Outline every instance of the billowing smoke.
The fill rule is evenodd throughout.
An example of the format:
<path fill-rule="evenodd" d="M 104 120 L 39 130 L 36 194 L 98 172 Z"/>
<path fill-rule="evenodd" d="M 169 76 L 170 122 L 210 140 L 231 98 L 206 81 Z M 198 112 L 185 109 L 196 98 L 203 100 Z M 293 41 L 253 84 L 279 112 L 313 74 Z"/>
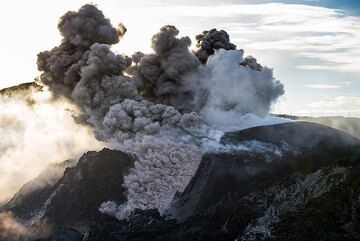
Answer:
<path fill-rule="evenodd" d="M 71 96 L 76 103 L 83 108 L 88 116 L 87 122 L 91 123 L 99 128 L 102 120 L 111 105 L 122 102 L 124 99 L 129 98 L 136 100 L 140 100 L 142 99 L 137 90 L 141 84 L 141 80 L 136 77 L 125 76 L 123 72 L 131 63 L 130 58 L 115 54 L 110 50 L 108 45 L 95 43 L 91 46 L 89 51 L 84 55 L 82 60 L 75 64 L 75 68 L 79 70 L 78 74 L 80 77 L 73 90 Z"/>
<path fill-rule="evenodd" d="M 114 44 L 119 42 L 119 38 L 125 34 L 126 29 L 121 23 L 117 29 L 111 25 L 109 19 L 105 18 L 102 12 L 98 10 L 94 5 L 86 4 L 76 12 L 70 11 L 61 17 L 59 22 L 58 27 L 63 38 L 61 44 L 49 51 L 41 52 L 38 56 L 38 69 L 44 72 L 40 80 L 52 89 L 54 94 L 70 94 L 80 78 L 79 71 L 85 61 L 85 52 L 89 50 L 90 46 L 95 43 Z"/>
<path fill-rule="evenodd" d="M 211 29 L 210 31 L 204 31 L 200 34 L 196 36 L 196 45 L 198 49 L 195 52 L 196 55 L 202 63 L 206 63 L 209 56 L 213 55 L 214 54 L 216 50 L 222 49 L 229 50 L 234 50 L 236 49 L 236 45 L 230 42 L 230 38 L 226 31 L 222 30 L 219 31 L 215 29 Z"/>
<path fill-rule="evenodd" d="M 130 212 L 136 208 L 144 209 L 148 209 L 156 207 L 161 213 L 168 209 L 173 197 L 175 191 L 182 192 L 194 174 L 201 160 L 202 153 L 198 147 L 194 145 L 185 144 L 182 142 L 176 142 L 166 139 L 161 139 L 147 136 L 142 141 L 127 141 L 121 149 L 133 153 L 138 157 L 135 163 L 135 167 L 128 175 L 124 177 L 124 183 L 128 190 L 128 203 L 119 206 L 113 202 L 106 202 L 101 205 L 100 210 L 105 213 L 114 214 L 120 219 L 126 217 Z"/>
<path fill-rule="evenodd" d="M 124 141 L 136 137 L 140 137 L 134 139 L 141 139 L 142 136 L 149 135 L 156 135 L 160 134 L 162 136 L 167 133 L 171 132 L 174 136 L 176 131 L 181 133 L 178 133 L 184 135 L 183 131 L 196 132 L 201 133 L 202 130 L 206 132 L 206 127 L 201 116 L 194 112 L 182 114 L 172 106 L 168 106 L 161 104 L 154 104 L 151 102 L 144 100 L 140 102 L 128 99 L 126 99 L 122 102 L 111 106 L 103 121 L 107 134 L 111 134 L 117 141 Z"/>
<path fill-rule="evenodd" d="M 179 32 L 174 26 L 168 25 L 161 28 L 159 33 L 158 33 L 153 36 L 151 45 L 155 53 L 142 57 L 138 65 L 138 69 L 139 75 L 143 78 L 145 83 L 144 88 L 144 96 L 153 101 L 173 106 L 181 111 L 190 111 L 193 109 L 190 102 L 192 93 L 190 89 L 185 85 L 183 84 L 182 77 L 185 74 L 196 70 L 200 64 L 199 59 L 188 50 L 192 42 L 189 37 L 176 38 Z"/>
<path fill-rule="evenodd" d="M 244 123 L 239 122 L 240 117 L 248 113 L 252 113 L 261 117 L 265 117 L 269 112 L 271 105 L 278 97 L 284 93 L 283 86 L 279 81 L 274 79 L 272 70 L 266 67 L 257 67 L 256 62 L 252 57 L 243 59 L 243 52 L 239 50 L 228 50 L 220 49 L 213 55 L 208 58 L 207 63 L 197 70 L 192 72 L 183 78 L 188 85 L 194 85 L 193 89 L 197 89 L 194 95 L 197 103 L 200 103 L 200 113 L 209 124 L 220 126 L 227 126 L 231 125 L 240 126 Z"/>
<path fill-rule="evenodd" d="M 272 70 L 257 63 L 254 57 L 243 57 L 244 50 L 236 50 L 236 46 L 230 42 L 230 36 L 223 30 L 219 31 L 215 29 L 205 31 L 196 37 L 197 50 L 190 52 L 191 41 L 189 37 L 178 37 L 179 31 L 176 27 L 169 25 L 163 26 L 151 39 L 152 53 L 146 54 L 139 52 L 134 53 L 132 57 L 116 54 L 111 49 L 111 44 L 116 44 L 127 30 L 122 24 L 117 28 L 112 27 L 109 20 L 94 5 L 85 5 L 79 11 L 66 13 L 60 20 L 58 27 L 63 37 L 61 44 L 49 51 L 38 54 L 38 68 L 43 72 L 39 81 L 50 88 L 55 98 L 65 97 L 80 108 L 80 114 L 75 116 L 76 122 L 90 126 L 93 130 L 97 139 L 117 148 L 134 154 L 138 158 L 133 169 L 124 179 L 124 185 L 127 190 L 128 202 L 119 206 L 111 202 L 104 203 L 99 210 L 108 213 L 112 213 L 122 219 L 134 208 L 157 208 L 162 212 L 167 209 L 176 191 L 182 191 L 196 170 L 202 155 L 211 145 L 203 145 L 211 140 L 218 141 L 223 130 L 230 127 L 239 128 L 249 127 L 254 119 L 258 122 L 267 116 L 272 104 L 284 93 L 283 85 L 273 77 Z"/>
<path fill-rule="evenodd" d="M 85 5 L 76 12 L 70 11 L 63 15 L 60 19 L 58 26 L 58 28 L 64 38 L 64 42 L 68 42 L 75 46 L 82 46 L 86 48 L 90 47 L 94 43 L 98 43 L 113 44 L 118 42 L 120 37 L 125 34 L 126 29 L 121 23 L 116 30 L 110 23 L 109 19 L 105 18 L 102 12 L 98 10 L 95 6 L 89 4 Z"/>

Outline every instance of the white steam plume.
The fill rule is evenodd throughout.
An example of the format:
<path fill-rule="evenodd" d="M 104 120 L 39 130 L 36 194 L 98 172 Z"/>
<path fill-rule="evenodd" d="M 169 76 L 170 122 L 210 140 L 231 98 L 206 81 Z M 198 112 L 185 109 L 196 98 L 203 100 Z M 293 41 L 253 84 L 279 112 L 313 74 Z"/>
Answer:
<path fill-rule="evenodd" d="M 2 108 L 0 110 L 0 151 L 0 180 L 0 202 L 4 202 L 19 189 L 21 185 L 40 174 L 43 169 L 46 168 L 49 163 L 58 162 L 77 157 L 87 150 L 100 148 L 100 143 L 96 141 L 88 127 L 81 126 L 75 124 L 68 108 L 77 109 L 65 101 L 51 101 L 50 92 L 45 91 L 41 92 L 30 93 L 31 97 L 35 102 L 30 104 L 24 100 L 0 96 L 0 103 Z"/>
<path fill-rule="evenodd" d="M 200 113 L 208 124 L 223 127 L 231 125 L 240 127 L 247 124 L 241 117 L 248 113 L 254 114 L 260 117 L 266 117 L 269 112 L 271 104 L 281 95 L 284 93 L 283 86 L 280 82 L 274 79 L 272 70 L 266 67 L 262 67 L 258 70 L 255 70 L 248 65 L 241 65 L 245 61 L 243 55 L 243 51 L 237 50 L 227 50 L 221 49 L 217 51 L 207 59 L 206 65 L 200 67 L 197 72 L 192 72 L 184 77 L 184 82 L 188 85 L 192 85 L 195 90 L 195 101 L 200 102 L 202 107 Z"/>
<path fill-rule="evenodd" d="M 19 220 L 17 220 L 11 212 L 0 212 L 0 241 L 20 241 L 33 240 L 40 237 L 47 237 L 51 233 L 52 227 L 48 225 L 44 224 L 40 224 L 36 226 L 31 227 L 27 227 Z"/>

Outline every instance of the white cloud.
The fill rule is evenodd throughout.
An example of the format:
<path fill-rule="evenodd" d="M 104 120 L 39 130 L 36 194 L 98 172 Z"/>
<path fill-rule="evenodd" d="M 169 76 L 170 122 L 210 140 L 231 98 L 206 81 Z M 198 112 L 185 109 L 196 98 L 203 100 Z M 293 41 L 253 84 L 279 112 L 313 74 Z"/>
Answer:
<path fill-rule="evenodd" d="M 161 16 L 166 19 L 171 19 L 172 23 L 183 25 L 189 32 L 185 34 L 194 35 L 199 33 L 199 25 L 209 28 L 213 27 L 222 28 L 228 31 L 234 42 L 249 52 L 265 50 L 271 51 L 275 54 L 282 50 L 287 53 L 288 61 L 295 57 L 302 58 L 304 63 L 295 63 L 299 69 L 326 70 L 356 72 L 360 72 L 360 64 L 358 60 L 360 56 L 360 16 L 347 16 L 340 10 L 297 4 L 272 3 L 264 4 L 237 4 L 191 5 L 184 5 L 180 3 L 174 12 L 174 5 L 152 5 L 147 8 L 130 10 L 130 12 L 145 15 L 151 12 L 153 16 Z M 198 24 L 193 25 L 194 21 Z"/>
<path fill-rule="evenodd" d="M 339 88 L 343 87 L 340 85 L 336 85 L 320 84 L 314 84 L 312 85 L 306 85 L 304 86 L 308 88 L 323 89 L 329 89 Z"/>
<path fill-rule="evenodd" d="M 266 4 L 261 11 L 254 9 L 248 11 L 248 18 L 254 19 L 257 24 L 252 26 L 251 30 L 253 34 L 246 46 L 246 49 L 262 50 L 283 51 L 290 53 L 288 56 L 293 56 L 307 59 L 309 61 L 297 65 L 301 69 L 310 69 L 344 71 L 356 72 L 360 72 L 360 64 L 358 60 L 360 57 L 360 29 L 359 25 L 360 21 L 360 17 L 355 17 L 345 16 L 342 12 L 325 8 L 299 5 L 281 4 Z M 246 32 L 246 26 L 240 25 L 237 29 Z M 276 8 L 282 11 L 271 11 Z M 272 6 L 272 8 L 265 8 L 265 6 Z"/>
<path fill-rule="evenodd" d="M 340 84 L 345 85 L 349 85 L 352 83 L 349 81 L 341 81 L 337 83 Z"/>
<path fill-rule="evenodd" d="M 323 100 L 309 104 L 307 106 L 315 110 L 323 110 L 321 111 L 330 110 L 343 110 L 341 111 L 348 110 L 359 110 L 360 108 L 360 96 L 337 96 L 336 98 Z"/>

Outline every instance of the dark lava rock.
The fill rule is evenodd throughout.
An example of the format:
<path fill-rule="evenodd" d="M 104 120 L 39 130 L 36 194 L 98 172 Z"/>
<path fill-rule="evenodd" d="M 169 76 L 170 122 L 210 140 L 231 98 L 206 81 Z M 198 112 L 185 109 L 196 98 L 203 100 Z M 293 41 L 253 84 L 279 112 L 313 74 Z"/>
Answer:
<path fill-rule="evenodd" d="M 98 152 L 93 151 L 85 153 L 74 167 L 67 168 L 61 178 L 54 185 L 48 185 L 43 188 L 24 195 L 15 194 L 15 199 L 10 201 L 5 207 L 5 211 L 10 211 L 18 218 L 22 220 L 26 220 L 31 223 L 41 222 L 45 221 L 55 227 L 71 227 L 81 229 L 98 219 L 103 215 L 97 210 L 102 203 L 111 200 L 121 203 L 127 200 L 122 186 L 123 180 L 123 176 L 127 174 L 129 170 L 133 165 L 134 158 L 122 152 L 105 148 Z M 18 200 L 17 196 L 22 196 L 21 201 Z"/>
<path fill-rule="evenodd" d="M 284 213 L 279 220 L 272 225 L 272 236 L 268 239 L 274 241 L 297 240 L 301 241 L 320 240 L 335 240 L 351 241 L 360 240 L 360 159 L 352 161 L 347 160 L 337 165 L 346 168 L 346 172 L 341 182 L 335 185 L 322 195 L 318 195 L 301 206 L 291 212 Z M 334 180 L 326 180 L 331 183 Z"/>
<path fill-rule="evenodd" d="M 208 154 L 204 156 L 194 176 L 183 193 L 177 194 L 166 217 L 161 217 L 156 210 L 135 210 L 128 220 L 119 220 L 109 217 L 103 217 L 92 224 L 84 236 L 84 241 L 149 240 L 156 241 L 217 240 L 247 241 L 254 240 L 283 241 L 287 240 L 304 241 L 316 240 L 347 241 L 360 240 L 360 141 L 352 136 L 331 128 L 316 124 L 295 122 L 270 126 L 263 126 L 226 134 L 221 141 L 226 147 L 232 147 L 230 152 Z"/>
<path fill-rule="evenodd" d="M 289 122 L 287 123 L 274 125 L 253 127 L 245 130 L 225 133 L 221 139 L 221 143 L 234 145 L 250 140 L 254 140 L 279 145 L 285 144 L 299 149 L 300 151 L 317 150 L 323 154 L 326 154 L 324 149 L 316 149 L 319 148 L 326 148 L 330 149 L 338 147 L 339 149 L 344 148 L 355 147 L 359 144 L 359 140 L 341 131 L 319 124 L 308 122 Z"/>
<path fill-rule="evenodd" d="M 157 238 L 165 235 L 170 230 L 175 227 L 177 221 L 173 220 L 167 220 L 162 216 L 160 214 L 157 209 L 143 210 L 135 209 L 128 218 L 128 220 L 122 220 L 120 221 L 114 218 L 109 218 L 105 221 L 99 222 L 94 223 L 90 228 L 89 232 L 87 232 L 84 238 L 84 241 L 98 241 L 121 240 L 134 240 L 138 241 L 143 240 L 153 240 Z"/>
<path fill-rule="evenodd" d="M 82 241 L 83 237 L 83 234 L 82 234 L 78 231 L 74 229 L 68 228 L 63 228 L 65 229 L 60 229 L 55 232 L 49 237 L 45 239 L 38 239 L 34 241 Z"/>
<path fill-rule="evenodd" d="M 24 184 L 19 190 L 1 209 L 9 210 L 16 207 L 25 210 L 18 210 L 19 213 L 26 213 L 26 210 L 35 210 L 41 207 L 41 203 L 37 203 L 39 199 L 46 199 L 48 190 L 50 190 L 63 175 L 66 168 L 74 166 L 76 163 L 72 160 L 68 160 L 60 163 L 51 164 L 37 177 Z M 30 217 L 23 216 L 23 218 L 28 218 Z M 22 204 L 26 203 L 26 205 Z"/>
<path fill-rule="evenodd" d="M 226 133 L 220 141 L 224 144 L 230 144 L 234 146 L 248 143 L 250 141 L 256 141 L 251 144 L 253 148 L 226 153 L 209 154 L 204 156 L 196 173 L 183 193 L 176 196 L 171 209 L 172 217 L 181 220 L 206 210 L 220 201 L 229 193 L 241 193 L 244 197 L 256 190 L 265 188 L 278 179 L 286 177 L 295 172 L 306 174 L 312 173 L 321 167 L 329 165 L 340 158 L 346 158 L 357 157 L 360 153 L 360 141 L 353 137 L 340 131 L 319 124 L 299 122 L 295 122 L 276 125 L 256 127 L 236 132 Z"/>
<path fill-rule="evenodd" d="M 330 240 L 335 241 L 354 241 L 360 239 L 360 187 L 360 158 L 352 160 L 340 160 L 311 174 L 294 173 L 284 178 L 277 179 L 264 188 L 254 189 L 246 195 L 242 193 L 234 192 L 224 196 L 218 203 L 200 214 L 189 217 L 178 223 L 172 220 L 167 220 L 156 216 L 155 226 L 147 225 L 148 221 L 142 220 L 153 220 L 154 212 L 149 210 L 142 211 L 140 215 L 134 215 L 140 217 L 139 221 L 130 220 L 122 220 L 110 219 L 92 224 L 83 241 L 130 241 L 134 240 L 179 241 L 194 240 L 198 241 L 239 240 L 246 241 L 251 240 L 286 241 L 290 240 L 301 241 Z"/>
<path fill-rule="evenodd" d="M 247 142 L 257 140 L 249 144 L 259 149 L 241 149 L 228 153 L 209 154 L 204 157 L 197 171 L 185 191 L 175 198 L 170 214 L 179 218 L 177 223 L 172 220 L 163 220 L 156 215 L 157 226 L 145 226 L 154 217 L 154 211 L 142 211 L 134 217 L 139 217 L 139 228 L 132 219 L 119 221 L 115 219 L 94 223 L 83 240 L 97 240 L 110 241 L 117 240 L 155 240 L 159 241 L 180 240 L 267 240 L 271 241 L 280 240 L 343 240 L 359 240 L 360 222 L 360 141 L 334 129 L 311 123 L 289 123 L 275 126 L 258 127 L 238 132 L 226 134 L 222 140 L 224 144 L 249 146 Z"/>

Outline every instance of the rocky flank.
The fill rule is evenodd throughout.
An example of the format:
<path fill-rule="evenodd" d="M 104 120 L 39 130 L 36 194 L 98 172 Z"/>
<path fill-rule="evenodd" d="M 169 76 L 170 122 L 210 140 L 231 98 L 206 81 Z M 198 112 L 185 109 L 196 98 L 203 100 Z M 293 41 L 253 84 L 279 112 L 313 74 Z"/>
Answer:
<path fill-rule="evenodd" d="M 172 213 L 174 217 L 181 220 L 206 210 L 220 201 L 229 193 L 239 193 L 245 196 L 256 190 L 265 188 L 281 178 L 285 178 L 294 173 L 305 175 L 313 173 L 321 168 L 333 164 L 336 160 L 356 157 L 360 152 L 360 141 L 340 131 L 317 124 L 295 122 L 276 125 L 256 127 L 237 132 L 226 133 L 221 140 L 222 144 L 233 146 L 234 151 L 227 153 L 208 154 L 204 156 L 195 175 L 184 192 L 175 198 Z"/>
<path fill-rule="evenodd" d="M 67 168 L 62 176 L 56 183 L 47 185 L 30 193 L 21 194 L 17 193 L 9 203 L 5 205 L 5 210 L 10 211 L 18 218 L 22 220 L 26 220 L 28 224 L 39 222 L 45 222 L 56 227 L 61 227 L 66 226 L 81 229 L 85 228 L 89 224 L 100 218 L 102 214 L 98 210 L 101 203 L 110 200 L 114 200 L 120 203 L 126 201 L 126 197 L 122 186 L 123 178 L 132 166 L 134 161 L 132 157 L 122 152 L 111 150 L 105 148 L 99 152 L 88 152 L 83 155 L 75 166 Z"/>
<path fill-rule="evenodd" d="M 302 122 L 293 122 L 270 126 L 263 126 L 225 134 L 221 140 L 224 152 L 205 154 L 195 174 L 183 193 L 177 193 L 170 208 L 164 217 L 156 210 L 135 210 L 127 220 L 120 220 L 100 214 L 97 209 L 102 201 L 114 200 L 120 203 L 126 200 L 121 184 L 123 176 L 133 164 L 132 158 L 123 153 L 105 149 L 99 153 L 91 152 L 84 155 L 76 166 L 67 169 L 63 177 L 52 187 L 44 190 L 45 194 L 36 196 L 39 200 L 30 202 L 45 204 L 41 217 L 55 223 L 59 229 L 45 241 L 63 240 L 63 233 L 69 236 L 67 240 L 99 241 L 144 240 L 168 241 L 173 240 L 267 240 L 271 241 L 294 240 L 304 241 L 311 240 L 355 241 L 360 239 L 360 141 L 343 132 L 317 124 Z M 29 218 L 34 210 L 22 211 L 26 204 L 20 205 L 11 208 L 18 216 Z M 80 233 L 70 229 L 61 229 L 61 225 L 77 229 L 81 226 Z M 86 229 L 82 227 L 92 222 Z"/>

